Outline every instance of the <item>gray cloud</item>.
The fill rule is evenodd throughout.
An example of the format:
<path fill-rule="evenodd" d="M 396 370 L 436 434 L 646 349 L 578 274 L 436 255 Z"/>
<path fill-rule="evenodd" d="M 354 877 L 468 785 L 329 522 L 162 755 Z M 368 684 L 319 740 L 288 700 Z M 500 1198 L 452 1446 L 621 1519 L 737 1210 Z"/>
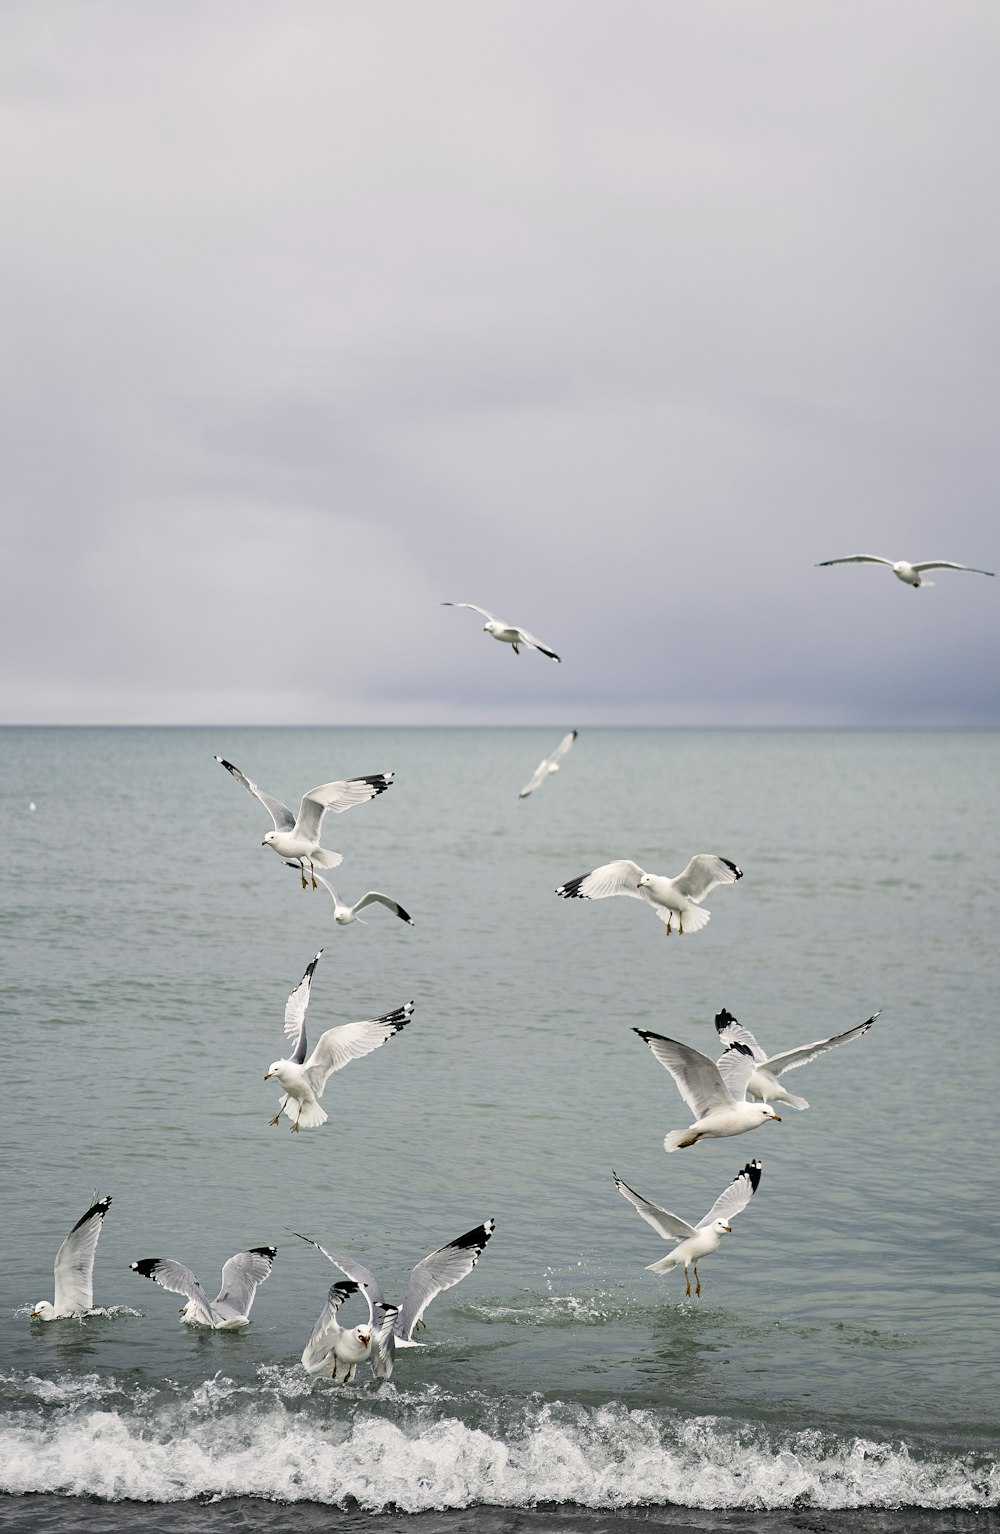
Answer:
<path fill-rule="evenodd" d="M 999 723 L 997 583 L 943 574 L 933 592 L 912 592 L 876 569 L 814 570 L 815 561 L 858 550 L 996 566 L 997 275 L 1000 241 L 992 159 L 1000 114 L 993 71 L 1000 22 L 993 7 L 768 3 L 740 9 L 653 3 L 370 4 L 10 5 L 0 18 L 0 120 L 9 146 L 0 178 L 8 231 L 0 254 L 0 438 L 5 468 L 2 595 L 5 718 L 11 721 L 478 721 Z M 532 626 L 566 656 L 562 668 L 500 649 L 440 600 L 475 601 Z"/>

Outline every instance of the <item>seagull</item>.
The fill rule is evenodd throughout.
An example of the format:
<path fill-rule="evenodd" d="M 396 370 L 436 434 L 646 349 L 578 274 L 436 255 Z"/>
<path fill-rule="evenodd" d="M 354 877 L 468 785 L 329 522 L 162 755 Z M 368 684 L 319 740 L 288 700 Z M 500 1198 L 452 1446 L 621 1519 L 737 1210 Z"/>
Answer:
<path fill-rule="evenodd" d="M 554 891 L 563 898 L 601 899 L 619 895 L 628 896 L 646 901 L 666 925 L 666 935 L 671 935 L 673 918 L 676 914 L 679 934 L 684 936 L 686 920 L 688 932 L 697 932 L 710 921 L 710 913 L 700 907 L 700 903 L 717 885 L 735 883 L 743 877 L 742 870 L 729 860 L 717 855 L 701 853 L 694 856 L 682 872 L 674 878 L 646 873 L 639 865 L 628 859 L 618 860 L 602 866 L 585 875 L 568 881 Z"/>
<path fill-rule="evenodd" d="M 695 1145 L 701 1139 L 733 1136 L 753 1130 L 770 1118 L 780 1123 L 780 1117 L 769 1103 L 752 1104 L 746 1101 L 746 1087 L 755 1067 L 751 1049 L 743 1041 L 730 1043 L 716 1063 L 692 1047 L 650 1031 L 634 1028 L 634 1032 L 648 1044 L 655 1058 L 671 1073 L 680 1094 L 694 1116 L 695 1122 L 688 1129 L 669 1132 L 663 1141 L 666 1152 Z"/>
<path fill-rule="evenodd" d="M 564 736 L 554 751 L 540 762 L 529 781 L 520 792 L 519 797 L 523 799 L 535 791 L 550 775 L 559 772 L 561 762 L 572 746 L 579 731 L 573 730 Z"/>
<path fill-rule="evenodd" d="M 332 868 L 342 863 L 342 855 L 320 847 L 321 826 L 327 810 L 339 813 L 370 800 L 391 786 L 395 773 L 372 775 L 322 784 L 303 795 L 297 816 L 285 805 L 262 790 L 238 768 L 220 756 L 214 756 L 216 760 L 265 806 L 275 827 L 264 836 L 261 845 L 270 847 L 284 859 L 293 861 L 298 864 L 303 890 L 307 887 L 305 868 L 309 864 L 313 889 L 317 888 L 315 867 Z"/>
<path fill-rule="evenodd" d="M 444 602 L 440 605 L 468 608 L 481 614 L 487 621 L 484 626 L 484 630 L 497 640 L 512 645 L 515 654 L 520 654 L 519 645 L 536 649 L 559 663 L 561 657 L 525 629 L 507 623 L 490 612 L 473 604 Z"/>
<path fill-rule="evenodd" d="M 923 571 L 937 569 L 948 569 L 992 576 L 996 573 L 947 561 L 928 561 L 912 564 L 906 561 L 893 561 L 883 557 L 864 554 L 857 554 L 836 559 L 819 562 L 817 568 L 847 563 L 874 563 L 888 566 L 898 580 L 914 588 L 925 586 L 933 586 L 934 582 L 923 579 Z"/>
<path fill-rule="evenodd" d="M 103 1227 L 103 1221 L 112 1200 L 110 1195 L 98 1199 L 76 1223 L 57 1251 L 54 1266 L 54 1302 L 38 1301 L 31 1312 L 31 1318 L 46 1322 L 83 1315 L 93 1309 L 93 1270 L 97 1243 Z"/>
<path fill-rule="evenodd" d="M 401 1305 L 393 1309 L 393 1324 L 387 1328 L 380 1328 L 372 1346 L 370 1363 L 375 1377 L 388 1379 L 392 1376 L 396 1349 L 424 1346 L 413 1339 L 414 1331 L 424 1326 L 423 1313 L 437 1295 L 461 1281 L 471 1273 L 495 1229 L 496 1221 L 490 1218 L 422 1259 L 412 1269 Z M 309 1237 L 301 1236 L 358 1286 L 368 1298 L 370 1310 L 384 1305 L 384 1295 L 378 1279 L 355 1258 L 333 1253 Z"/>
<path fill-rule="evenodd" d="M 316 876 L 332 898 L 334 910 L 334 922 L 341 927 L 356 921 L 363 925 L 367 924 L 357 915 L 361 910 L 373 904 L 381 904 L 407 924 L 414 925 L 412 919 L 403 907 L 386 895 L 378 891 L 370 890 L 351 906 L 343 902 L 329 880 L 320 874 Z M 289 862 L 288 867 L 297 868 L 297 864 Z"/>
<path fill-rule="evenodd" d="M 171 1259 L 145 1258 L 131 1263 L 129 1268 L 169 1291 L 185 1296 L 187 1303 L 180 1309 L 181 1322 L 221 1330 L 233 1330 L 247 1325 L 257 1288 L 270 1276 L 277 1249 L 271 1245 L 242 1251 L 230 1258 L 223 1267 L 219 1295 L 211 1302 L 194 1273 L 184 1265 Z"/>
<path fill-rule="evenodd" d="M 747 1096 L 759 1101 L 781 1102 L 799 1111 L 809 1107 L 807 1099 L 793 1095 L 781 1086 L 777 1078 L 785 1072 L 809 1063 L 823 1053 L 867 1033 L 879 1015 L 879 1010 L 862 1023 L 840 1034 L 770 1057 L 749 1030 L 738 1023 L 731 1013 L 724 1009 L 715 1016 L 715 1027 L 724 1046 L 739 1040 L 751 1050 L 756 1065 L 747 1084 Z"/>
<path fill-rule="evenodd" d="M 647 1271 L 664 1274 L 683 1264 L 686 1282 L 686 1297 L 691 1295 L 689 1267 L 693 1268 L 696 1283 L 695 1294 L 700 1297 L 701 1289 L 698 1267 L 699 1260 L 717 1249 L 725 1233 L 731 1233 L 731 1219 L 744 1209 L 758 1188 L 763 1164 L 756 1159 L 747 1164 L 726 1188 L 697 1226 L 692 1226 L 674 1214 L 649 1201 L 630 1187 L 613 1171 L 613 1175 L 618 1190 L 635 1208 L 642 1218 L 666 1240 L 676 1240 L 678 1244 L 664 1258 L 647 1266 Z"/>
<path fill-rule="evenodd" d="M 302 1364 L 310 1374 L 326 1374 L 332 1360 L 332 1380 L 337 1381 L 338 1364 L 344 1365 L 343 1383 L 352 1381 L 358 1364 L 373 1359 L 377 1350 L 384 1347 L 398 1313 L 396 1307 L 374 1301 L 361 1284 L 341 1281 L 331 1285 L 326 1303 L 315 1325 L 301 1356 Z M 368 1304 L 369 1315 L 367 1323 L 348 1329 L 342 1328 L 337 1320 L 337 1312 L 346 1299 L 359 1292 L 363 1293 Z"/>
<path fill-rule="evenodd" d="M 285 1009 L 284 1030 L 287 1037 L 297 1039 L 292 1058 L 273 1061 L 264 1077 L 265 1081 L 276 1075 L 284 1090 L 277 1113 L 268 1123 L 277 1125 L 283 1110 L 292 1120 L 292 1132 L 321 1126 L 329 1117 L 318 1103 L 330 1075 L 354 1060 L 371 1053 L 408 1024 L 414 1007 L 413 1001 L 378 1018 L 341 1025 L 323 1033 L 307 1060 L 306 1016 L 314 971 L 322 953 L 322 948 L 309 964 L 301 980 L 289 996 Z"/>

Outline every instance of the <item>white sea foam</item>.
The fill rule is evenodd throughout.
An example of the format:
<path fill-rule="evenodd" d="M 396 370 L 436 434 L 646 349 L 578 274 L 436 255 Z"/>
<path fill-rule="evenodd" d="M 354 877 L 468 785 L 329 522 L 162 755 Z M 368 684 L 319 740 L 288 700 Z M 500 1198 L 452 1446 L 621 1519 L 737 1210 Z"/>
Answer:
<path fill-rule="evenodd" d="M 352 1499 L 369 1511 L 421 1512 L 484 1505 L 526 1507 L 551 1501 L 604 1509 L 672 1503 L 707 1509 L 858 1508 L 868 1507 L 983 1508 L 1000 1506 L 1000 1466 L 981 1458 L 913 1452 L 905 1445 L 807 1431 L 790 1432 L 713 1417 L 692 1418 L 611 1404 L 595 1408 L 529 1401 L 451 1400 L 438 1391 L 349 1396 L 329 1390 L 307 1395 L 297 1375 L 290 1391 L 276 1377 L 246 1388 L 221 1377 L 156 1398 L 89 1376 L 54 1398 L 42 1381 L 21 1380 L 25 1408 L 0 1423 L 0 1490 L 9 1493 L 41 1492 L 154 1501 L 243 1496 L 342 1505 Z"/>

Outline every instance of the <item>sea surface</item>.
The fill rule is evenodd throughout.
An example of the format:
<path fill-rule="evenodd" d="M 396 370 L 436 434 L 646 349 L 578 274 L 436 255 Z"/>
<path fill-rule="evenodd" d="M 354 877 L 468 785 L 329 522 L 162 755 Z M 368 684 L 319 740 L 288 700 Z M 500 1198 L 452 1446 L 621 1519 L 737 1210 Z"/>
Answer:
<path fill-rule="evenodd" d="M 0 1529 L 203 1531 L 611 1531 L 932 1533 L 1000 1528 L 1000 1190 L 996 1120 L 1000 1066 L 1000 735 L 942 732 L 583 730 L 562 771 L 524 802 L 517 791 L 572 720 L 551 729 L 2 729 L 3 1206 L 0 1276 Z M 310 1380 L 298 1358 L 336 1272 L 295 1230 L 363 1259 L 397 1298 L 415 1261 L 491 1215 L 498 1228 L 474 1273 L 430 1306 L 425 1348 L 400 1355 L 392 1382 Z M 713 1015 L 727 1006 L 773 1054 L 881 1015 L 867 1035 L 785 1078 L 812 1106 L 745 1136 L 664 1155 L 663 1134 L 689 1120 L 671 1080 L 632 1029 L 653 1029 L 716 1054 Z M 330 778 L 395 770 L 391 791 L 325 824 L 324 842 L 345 856 L 333 878 L 344 897 L 383 889 L 412 912 L 413 928 L 374 908 L 365 924 L 335 930 L 330 905 L 261 845 L 267 814 L 212 758 L 218 752 L 287 803 Z M 319 947 L 310 1033 L 416 1001 L 411 1026 L 328 1083 L 326 1126 L 296 1135 L 268 1124 L 280 1091 L 263 1073 L 281 1055 L 284 1000 Z M 679 938 L 639 901 L 563 902 L 552 893 L 561 882 L 618 856 L 673 875 L 699 850 L 736 860 L 745 878 L 708 896 L 709 927 Z M 703 1296 L 685 1299 L 683 1275 L 645 1272 L 668 1248 L 614 1189 L 612 1168 L 647 1196 L 695 1222 L 751 1156 L 764 1162 L 760 1190 L 701 1270 Z M 245 1330 L 216 1334 L 178 1324 L 179 1300 L 128 1270 L 142 1256 L 179 1258 L 210 1288 L 231 1253 L 269 1242 L 279 1253 Z M 114 1196 L 95 1261 L 95 1315 L 47 1325 L 28 1319 L 32 1303 L 52 1297 L 53 1254 L 98 1191 Z"/>

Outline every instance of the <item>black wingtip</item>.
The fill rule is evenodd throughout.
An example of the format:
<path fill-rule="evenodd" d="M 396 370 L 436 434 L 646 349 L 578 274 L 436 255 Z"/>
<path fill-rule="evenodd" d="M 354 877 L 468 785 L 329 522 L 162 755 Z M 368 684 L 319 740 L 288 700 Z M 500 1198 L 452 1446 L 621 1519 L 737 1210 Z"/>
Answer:
<path fill-rule="evenodd" d="M 255 1255 L 270 1259 L 272 1264 L 277 1254 L 277 1248 L 273 1246 L 261 1246 L 263 1247 L 252 1248 L 248 1250 Z"/>
<path fill-rule="evenodd" d="M 724 857 L 720 857 L 720 861 L 734 874 L 735 881 L 739 881 L 743 876 L 743 871 L 732 861 Z"/>
<path fill-rule="evenodd" d="M 583 875 L 567 881 L 555 890 L 556 895 L 567 899 L 578 898 L 590 898 L 581 894 L 581 885 L 589 875 Z"/>
<path fill-rule="evenodd" d="M 98 1216 L 103 1219 L 112 1201 L 111 1195 L 107 1195 L 97 1199 L 75 1224 L 73 1230 L 77 1230 L 92 1218 Z"/>
<path fill-rule="evenodd" d="M 758 1158 L 752 1162 L 747 1164 L 740 1175 L 747 1175 L 752 1185 L 752 1191 L 755 1193 L 760 1182 L 762 1170 L 762 1163 Z"/>
<path fill-rule="evenodd" d="M 736 1023 L 738 1019 L 726 1009 L 724 1007 L 715 1017 L 715 1027 L 720 1033 L 731 1023 Z"/>
<path fill-rule="evenodd" d="M 155 1272 L 162 1260 L 161 1258 L 144 1258 L 129 1264 L 130 1269 L 137 1272 L 141 1275 L 155 1280 Z"/>

